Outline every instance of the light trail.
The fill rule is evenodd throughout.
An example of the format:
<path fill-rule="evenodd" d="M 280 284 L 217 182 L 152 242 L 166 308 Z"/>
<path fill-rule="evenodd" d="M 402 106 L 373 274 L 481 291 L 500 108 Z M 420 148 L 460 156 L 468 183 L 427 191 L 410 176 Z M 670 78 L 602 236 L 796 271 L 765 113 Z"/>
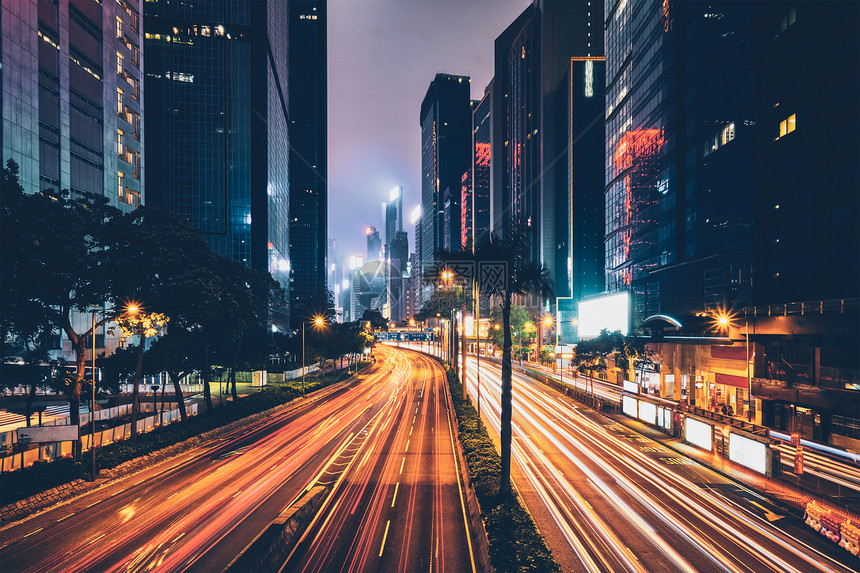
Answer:
<path fill-rule="evenodd" d="M 578 560 L 586 570 L 627 571 L 650 570 L 646 557 L 656 551 L 667 557 L 660 570 L 692 571 L 705 569 L 737 572 L 754 571 L 847 571 L 839 562 L 805 543 L 798 542 L 762 516 L 702 486 L 703 474 L 697 466 L 666 464 L 639 449 L 657 450 L 663 458 L 674 459 L 679 456 L 646 438 L 609 431 L 598 415 L 573 405 L 553 391 L 514 372 L 513 379 L 514 438 L 512 448 L 516 464 Z M 498 435 L 500 371 L 498 365 L 481 362 L 482 417 Z M 471 397 L 478 393 L 474 358 L 467 361 L 467 383 Z M 717 482 L 728 483 L 725 479 L 714 477 Z"/>

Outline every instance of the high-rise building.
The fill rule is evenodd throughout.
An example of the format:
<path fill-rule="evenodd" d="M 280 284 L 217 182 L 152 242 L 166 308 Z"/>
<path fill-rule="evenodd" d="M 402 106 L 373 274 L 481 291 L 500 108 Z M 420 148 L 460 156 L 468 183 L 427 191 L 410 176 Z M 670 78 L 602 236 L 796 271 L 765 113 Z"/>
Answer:
<path fill-rule="evenodd" d="M 853 223 L 860 215 L 860 175 L 858 122 L 860 54 L 841 52 L 838 39 L 850 36 L 859 16 L 857 3 L 830 2 L 760 3 L 622 0 L 606 4 L 606 115 L 605 132 L 606 290 L 630 293 L 632 304 L 631 328 L 654 339 L 658 365 L 647 384 L 663 395 L 708 409 L 728 405 L 733 411 L 760 423 L 822 441 L 860 444 L 857 433 L 860 379 L 859 254 Z"/>
<path fill-rule="evenodd" d="M 43 0 L 24 2 L 2 2 L 2 45 L 0 145 L 3 163 L 10 158 L 18 162 L 20 182 L 27 192 L 68 189 L 72 192 L 88 192 L 105 196 L 110 204 L 128 212 L 142 203 L 144 188 L 144 147 L 142 63 L 143 42 L 141 17 L 137 1 L 99 2 L 95 0 L 71 0 L 61 2 Z"/>
<path fill-rule="evenodd" d="M 367 245 L 366 258 L 366 262 L 380 261 L 383 257 L 383 252 L 382 243 L 379 232 L 374 226 L 369 226 L 365 228 L 366 238 L 366 247 Z"/>
<path fill-rule="evenodd" d="M 549 269 L 558 299 L 566 300 L 568 312 L 573 293 L 594 291 L 590 274 L 578 271 L 583 257 L 593 267 L 594 254 L 602 245 L 602 209 L 596 207 L 602 199 L 602 181 L 589 164 L 597 160 L 594 150 L 602 147 L 603 137 L 597 128 L 603 119 L 601 97 L 603 80 L 599 76 L 603 63 L 602 1 L 572 0 L 536 0 L 495 40 L 495 74 L 490 98 L 491 104 L 492 208 L 493 228 L 504 233 L 512 227 L 525 232 L 527 243 L 527 255 L 532 261 L 542 263 Z M 557 300 L 533 301 L 536 307 L 555 309 Z M 574 214 L 579 224 L 575 230 L 570 226 Z M 585 216 L 592 219 L 582 225 Z"/>
<path fill-rule="evenodd" d="M 470 221 L 469 236 L 473 238 L 475 244 L 479 244 L 488 238 L 491 228 L 491 140 L 490 136 L 492 93 L 493 81 L 486 87 L 483 99 L 473 106 L 473 113 L 472 170 L 470 180 Z"/>
<path fill-rule="evenodd" d="M 287 4 L 288 16 L 288 80 L 287 84 L 290 126 L 290 156 L 289 160 L 290 208 L 289 212 L 291 277 L 290 281 L 290 299 L 291 313 L 300 312 L 303 302 L 320 294 L 326 286 L 327 189 L 327 0 L 289 0 Z"/>
<path fill-rule="evenodd" d="M 386 245 L 390 245 L 395 239 L 398 233 L 403 231 L 403 187 L 399 186 L 392 189 L 389 194 L 389 201 L 382 203 L 382 214 L 385 226 L 385 235 L 384 240 Z"/>
<path fill-rule="evenodd" d="M 278 2 L 243 0 L 187 4 L 156 0 L 144 3 L 146 100 L 147 204 L 186 216 L 201 231 L 215 253 L 233 259 L 248 268 L 268 271 L 287 290 L 289 286 L 288 215 L 289 211 L 287 94 L 287 13 Z M 288 307 L 274 310 L 272 320 L 281 327 L 289 326 Z"/>
<path fill-rule="evenodd" d="M 559 145 L 563 160 L 553 165 L 556 177 L 554 262 L 549 267 L 555 270 L 554 277 L 558 326 L 561 341 L 570 343 L 578 341 L 576 324 L 578 300 L 604 292 L 604 175 L 603 171 L 604 117 L 604 77 L 605 59 L 601 56 L 577 56 L 570 59 L 567 71 L 557 94 L 558 109 L 566 109 L 567 129 L 557 131 L 565 146 Z M 590 37 L 602 43 L 602 32 Z M 550 255 L 545 248 L 544 255 L 546 261 Z M 600 6 L 595 6 L 598 15 Z"/>
<path fill-rule="evenodd" d="M 470 77 L 445 74 L 437 74 L 428 89 L 421 106 L 420 117 L 422 144 L 422 190 L 421 263 L 426 266 L 433 263 L 437 250 L 444 248 L 459 250 L 460 240 L 460 193 L 462 176 L 470 164 L 471 121 L 470 110 Z M 424 302 L 428 289 L 424 287 L 420 301 Z M 446 205 L 445 191 L 449 199 Z"/>

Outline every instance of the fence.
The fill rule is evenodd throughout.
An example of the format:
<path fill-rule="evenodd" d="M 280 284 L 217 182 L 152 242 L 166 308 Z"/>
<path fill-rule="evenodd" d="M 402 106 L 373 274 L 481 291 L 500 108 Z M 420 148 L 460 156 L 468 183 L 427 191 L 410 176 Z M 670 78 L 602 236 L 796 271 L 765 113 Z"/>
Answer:
<path fill-rule="evenodd" d="M 12 471 L 31 465 L 37 461 L 48 461 L 72 454 L 73 441 L 39 444 L 38 448 L 31 449 L 11 455 L 0 457 L 0 472 Z M 131 424 L 128 423 L 96 432 L 94 436 L 95 445 L 99 447 L 130 437 L 131 431 Z M 161 414 L 157 413 L 137 421 L 138 433 L 144 433 L 150 431 L 161 425 Z M 176 408 L 163 413 L 164 426 L 181 419 L 180 410 Z M 88 450 L 93 440 L 93 435 L 87 433 L 81 436 L 84 450 Z M 186 405 L 187 415 L 196 415 L 199 407 L 195 403 Z M 105 410 L 97 412 L 96 419 L 107 419 L 108 415 L 102 418 L 97 414 Z M 131 409 L 130 405 L 116 407 L 120 409 L 125 408 Z M 15 430 L 3 434 L 12 434 L 14 439 Z M 87 423 L 89 418 L 84 422 L 82 413 L 82 423 Z"/>

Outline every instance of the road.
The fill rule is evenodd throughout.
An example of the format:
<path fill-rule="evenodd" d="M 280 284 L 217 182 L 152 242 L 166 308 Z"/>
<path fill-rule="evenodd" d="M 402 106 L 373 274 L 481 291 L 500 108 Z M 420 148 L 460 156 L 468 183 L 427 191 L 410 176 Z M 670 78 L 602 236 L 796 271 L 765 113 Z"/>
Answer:
<path fill-rule="evenodd" d="M 328 388 L 283 410 L 232 431 L 217 440 L 124 479 L 107 484 L 86 495 L 0 530 L 0 562 L 4 573 L 16 571 L 220 571 L 325 470 L 341 459 L 362 432 L 368 432 L 364 447 L 355 450 L 354 471 L 364 471 L 368 483 L 380 483 L 391 478 L 385 454 L 402 456 L 399 431 L 386 440 L 376 436 L 380 431 L 410 423 L 392 417 L 405 412 L 409 400 L 418 402 L 422 424 L 412 446 L 409 465 L 410 489 L 400 494 L 421 522 L 413 525 L 414 532 L 389 531 L 389 555 L 396 555 L 403 545 L 418 554 L 418 535 L 425 523 L 445 533 L 447 542 L 456 541 L 463 528 L 459 505 L 426 504 L 424 489 L 414 487 L 417 481 L 433 479 L 428 461 L 415 454 L 426 451 L 435 434 L 427 435 L 430 422 L 434 433 L 443 429 L 437 387 L 431 376 L 423 387 L 412 379 L 407 362 L 398 353 L 383 349 L 378 362 L 355 381 Z M 441 501 L 450 503 L 452 476 L 447 474 L 437 482 Z M 461 549 L 439 558 L 442 563 L 456 562 L 449 570 L 465 571 Z M 416 503 L 432 508 L 434 519 L 430 519 L 414 508 Z M 400 543 L 406 533 L 411 543 Z M 459 533 L 454 526 L 458 518 L 461 524 Z M 391 451 L 379 452 L 378 447 L 389 447 Z"/>
<path fill-rule="evenodd" d="M 553 390 L 515 372 L 513 382 L 513 479 L 564 571 L 721 571 L 744 572 L 775 571 L 851 571 L 849 563 L 856 567 L 856 558 L 829 542 L 761 496 L 598 413 L 577 405 Z M 499 366 L 481 361 L 482 416 L 494 439 L 498 441 L 500 378 Z M 471 397 L 477 395 L 475 361 L 468 359 L 468 386 Z"/>
<path fill-rule="evenodd" d="M 351 461 L 340 474 L 320 478 L 335 484 L 329 498 L 284 567 L 285 571 L 321 572 L 326 571 L 404 571 L 475 572 L 472 532 L 468 530 L 462 480 L 458 471 L 444 372 L 436 361 L 412 352 L 388 349 L 393 353 L 391 377 L 398 385 L 388 402 L 367 430 Z"/>

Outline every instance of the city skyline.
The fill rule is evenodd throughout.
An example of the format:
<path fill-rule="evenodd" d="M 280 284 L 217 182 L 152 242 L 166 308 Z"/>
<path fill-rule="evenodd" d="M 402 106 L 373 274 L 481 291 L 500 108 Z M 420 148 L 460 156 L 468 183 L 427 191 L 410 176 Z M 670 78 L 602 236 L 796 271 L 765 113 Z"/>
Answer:
<path fill-rule="evenodd" d="M 527 0 L 477 0 L 466 2 L 435 0 L 417 3 L 363 0 L 356 2 L 329 2 L 329 235 L 337 241 L 339 255 L 347 257 L 365 252 L 364 229 L 368 226 L 385 229 L 377 204 L 387 200 L 390 189 L 400 186 L 404 188 L 404 213 L 409 214 L 421 201 L 421 166 L 420 127 L 416 117 L 427 87 L 437 72 L 471 76 L 471 98 L 480 100 L 493 74 L 492 46 L 495 39 L 531 2 Z M 422 32 L 431 28 L 445 29 L 443 34 L 429 35 Z M 415 234 L 409 229 L 410 253 L 415 249 Z M 352 93 L 350 98 L 338 97 L 344 93 Z"/>

